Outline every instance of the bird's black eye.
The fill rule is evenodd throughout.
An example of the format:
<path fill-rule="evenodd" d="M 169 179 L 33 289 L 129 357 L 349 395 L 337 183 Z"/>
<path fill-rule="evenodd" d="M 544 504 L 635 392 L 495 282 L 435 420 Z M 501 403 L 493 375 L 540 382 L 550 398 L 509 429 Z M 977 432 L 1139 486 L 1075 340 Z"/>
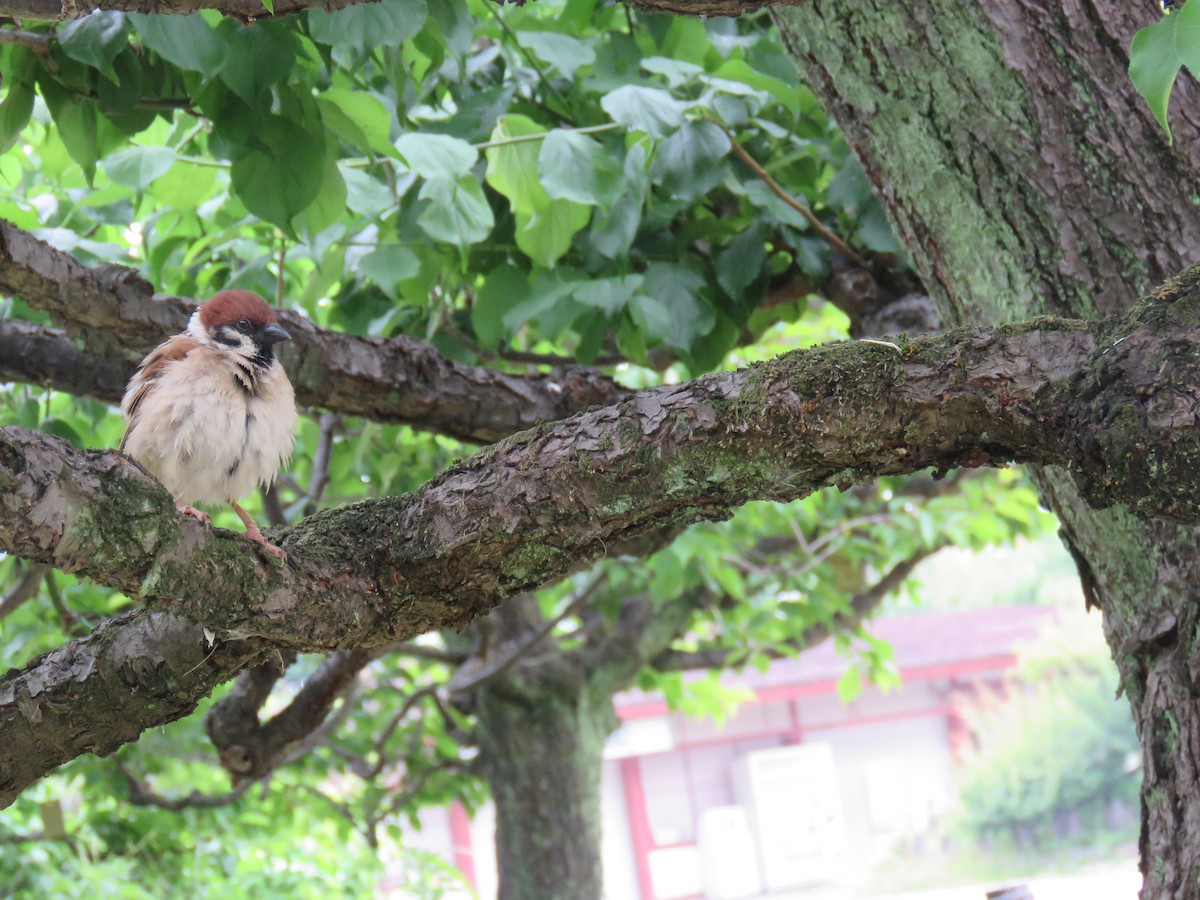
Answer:
<path fill-rule="evenodd" d="M 249 319 L 243 318 L 236 323 L 237 330 L 243 334 L 248 334 L 253 330 L 253 326 Z"/>

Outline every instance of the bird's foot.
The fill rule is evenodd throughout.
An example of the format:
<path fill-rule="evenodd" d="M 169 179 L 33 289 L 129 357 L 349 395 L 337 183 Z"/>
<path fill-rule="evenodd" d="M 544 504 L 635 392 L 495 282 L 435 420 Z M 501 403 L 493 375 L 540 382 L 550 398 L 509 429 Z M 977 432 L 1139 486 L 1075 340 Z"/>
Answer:
<path fill-rule="evenodd" d="M 246 528 L 245 537 L 249 540 L 259 545 L 282 561 L 286 562 L 287 556 L 285 551 L 267 541 L 254 519 L 235 502 L 231 502 L 232 508 L 243 522 Z"/>
<path fill-rule="evenodd" d="M 182 515 L 192 517 L 196 519 L 202 524 L 207 525 L 211 523 L 211 517 L 208 513 L 184 503 L 177 501 L 176 505 L 178 510 Z"/>
<path fill-rule="evenodd" d="M 252 528 L 247 528 L 245 535 L 246 538 L 262 547 L 268 552 L 275 556 L 283 562 L 287 562 L 287 554 L 283 549 L 268 542 L 256 525 Z"/>

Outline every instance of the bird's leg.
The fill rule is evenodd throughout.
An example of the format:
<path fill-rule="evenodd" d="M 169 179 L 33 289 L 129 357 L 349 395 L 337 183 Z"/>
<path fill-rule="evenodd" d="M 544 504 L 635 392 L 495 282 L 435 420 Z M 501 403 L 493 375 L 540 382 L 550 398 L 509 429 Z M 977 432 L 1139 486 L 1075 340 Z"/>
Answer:
<path fill-rule="evenodd" d="M 201 523 L 206 525 L 211 522 L 211 516 L 207 513 L 176 499 L 177 510 L 183 515 L 192 517 L 196 519 Z"/>
<path fill-rule="evenodd" d="M 261 546 L 269 552 L 282 560 L 287 558 L 285 551 L 269 543 L 263 535 L 259 527 L 252 517 L 247 513 L 235 502 L 231 502 L 232 508 L 242 521 L 246 527 L 245 535 L 248 539 Z"/>

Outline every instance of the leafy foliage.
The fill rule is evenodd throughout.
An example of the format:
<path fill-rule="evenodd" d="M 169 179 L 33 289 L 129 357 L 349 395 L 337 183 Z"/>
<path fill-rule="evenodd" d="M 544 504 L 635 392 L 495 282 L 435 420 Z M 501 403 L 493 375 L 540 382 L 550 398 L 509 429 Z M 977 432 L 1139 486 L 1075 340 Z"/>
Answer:
<path fill-rule="evenodd" d="M 1200 2 L 1189 0 L 1175 12 L 1172 5 L 1164 4 L 1166 15 L 1157 22 L 1138 31 L 1131 44 L 1129 72 L 1132 81 L 1170 138 L 1171 133 L 1168 118 L 1168 111 L 1170 95 L 1180 69 L 1186 66 L 1195 76 L 1200 77 Z"/>
<path fill-rule="evenodd" d="M 1021 655 L 1017 682 L 1004 693 L 981 698 L 967 720 L 976 741 L 976 749 L 967 759 L 962 772 L 960 824 L 975 837 L 1009 836 L 1026 841 L 1052 839 L 1070 815 L 1092 823 L 1102 822 L 1115 804 L 1123 804 L 1127 811 L 1136 808 L 1138 780 L 1134 775 L 1140 745 L 1126 709 L 1116 696 L 1118 677 L 1099 628 L 1076 612 Z"/>

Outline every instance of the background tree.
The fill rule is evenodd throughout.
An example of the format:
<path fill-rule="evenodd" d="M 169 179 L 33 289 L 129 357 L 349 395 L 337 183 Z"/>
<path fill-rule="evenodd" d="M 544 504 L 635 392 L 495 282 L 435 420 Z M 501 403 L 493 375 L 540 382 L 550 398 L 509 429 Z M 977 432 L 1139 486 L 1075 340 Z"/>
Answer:
<path fill-rule="evenodd" d="M 621 9 L 567 3 L 553 28 L 538 11 L 387 4 L 242 27 L 226 19 L 93 16 L 55 36 L 10 28 L 5 48 L 9 86 L 0 121 L 13 142 L 40 95 L 48 111 L 0 166 L 25 192 L 4 232 L 3 278 L 27 324 L 4 323 L 11 377 L 111 400 L 139 352 L 180 322 L 183 310 L 114 268 L 85 273 L 20 230 L 38 228 L 88 260 L 115 253 L 95 238 L 122 234 L 155 284 L 198 296 L 231 282 L 280 297 L 292 279 L 307 317 L 291 367 L 304 403 L 479 441 L 626 394 L 623 388 L 578 368 L 514 377 L 474 369 L 476 361 L 639 363 L 630 386 L 697 373 L 796 309 L 787 297 L 818 290 L 850 311 L 857 334 L 880 308 L 927 310 L 910 278 L 889 268 L 890 238 L 863 180 L 803 89 L 791 88 L 786 60 L 751 28 L 681 19 L 625 19 Z M 1111 348 L 1138 332 L 1152 352 L 1172 324 L 1144 313 L 1101 330 L 1063 322 L 919 345 L 860 345 L 845 356 L 817 355 L 814 370 L 767 369 L 700 388 L 743 404 L 699 406 L 742 443 L 678 466 L 658 430 L 670 391 L 627 399 L 624 413 L 536 431 L 447 474 L 411 498 L 308 519 L 283 536 L 300 568 L 288 586 L 320 584 L 328 597 L 361 598 L 301 638 L 287 602 L 268 604 L 283 624 L 262 623 L 263 574 L 184 528 L 192 562 L 146 565 L 135 549 L 115 568 L 81 561 L 80 547 L 155 546 L 181 528 L 156 517 L 106 519 L 102 541 L 69 518 L 70 541 L 39 534 L 25 507 L 10 509 L 5 542 L 19 553 L 174 605 L 179 613 L 131 614 L 7 680 L 9 715 L 20 717 L 30 678 L 91 652 L 112 667 L 114 636 L 154 634 L 175 680 L 195 679 L 155 709 L 83 734 L 80 749 L 111 748 L 147 726 L 188 712 L 207 687 L 254 663 L 208 719 L 228 768 L 260 775 L 287 745 L 306 738 L 372 653 L 436 624 L 459 624 L 507 594 L 554 579 L 589 558 L 658 548 L 687 521 L 721 516 L 750 497 L 782 499 L 873 475 L 1007 459 L 1075 464 L 1092 477 L 1083 485 L 1092 501 L 1130 500 L 1144 513 L 1190 518 L 1186 473 L 1173 465 L 1170 483 L 1140 477 L 1151 462 L 1187 457 L 1190 437 L 1167 421 L 1168 439 L 1103 429 L 1092 395 L 1070 402 L 1072 378 L 1126 385 L 1134 362 Z M 1114 192 L 1097 192 L 1078 210 L 1048 173 L 1039 206 L 1013 207 L 1033 192 L 1029 172 L 1074 173 L 1076 144 L 1044 142 L 1036 154 L 1002 129 L 1032 110 L 1050 124 L 1066 100 L 1058 84 L 1022 84 L 1018 36 L 1007 52 L 995 29 L 1021 28 L 1025 9 L 994 25 L 974 9 L 936 20 L 954 46 L 888 44 L 893 11 L 823 29 L 783 22 L 814 85 L 846 126 L 898 221 L 908 250 L 954 322 L 973 304 L 995 318 L 1051 296 L 1114 312 L 1181 265 L 1188 227 L 1168 222 L 1152 265 L 1122 288 L 1085 279 L 1080 247 L 1115 249 L 1112 240 L 1079 243 L 1077 218 L 1096 215 L 1110 235 Z M 372 534 L 388 514 L 413 522 L 455 490 L 468 513 L 480 486 L 470 478 L 540 440 L 541 449 L 594 428 L 593 454 L 609 463 L 648 435 L 642 469 L 614 465 L 589 482 L 586 463 L 573 478 L 602 528 L 563 549 L 531 528 L 488 569 L 475 531 L 414 540 L 399 568 Z M 505 606 L 499 644 L 561 628 L 571 652 L 617 633 L 638 602 L 607 618 L 571 608 L 572 597 L 600 600 L 587 581 L 559 589 L 558 607 L 533 614 L 531 599 Z M 731 595 L 744 610 L 771 580 L 747 587 L 743 572 L 671 551 L 681 586 L 646 609 L 672 638 L 664 610 Z M 457 450 L 441 440 L 431 456 L 407 457 L 394 425 L 364 425 L 356 453 L 382 452 L 376 491 L 386 494 L 443 465 Z M 810 579 L 895 573 L 941 540 L 927 529 L 888 547 L 857 540 Z M 267 655 L 350 644 L 312 674 L 313 690 L 260 727 L 257 714 L 282 668 Z M 320 457 L 350 459 L 332 416 L 304 436 L 313 462 L 281 504 L 283 517 L 320 504 L 327 472 Z M 1107 608 L 1110 629 L 1169 647 L 1181 620 L 1176 608 L 1135 628 Z M 823 603 L 816 615 L 784 609 L 762 643 L 780 644 L 840 609 Z M 474 684 L 484 734 L 516 723 L 501 713 L 501 678 Z M 61 396 L 23 404 L 29 423 L 75 434 Z M 838 398 L 837 419 L 764 390 L 785 375 L 804 398 Z M 996 134 L 965 126 L 965 89 L 986 95 Z M 449 590 L 420 560 L 426 552 L 444 574 L 463 553 L 476 583 Z M 1100 40 L 1088 77 L 1124 67 L 1120 40 Z M 815 443 L 822 465 L 788 469 L 787 434 Z M 383 595 L 452 597 L 450 609 L 422 605 L 396 618 Z M 649 476 L 639 496 L 683 497 L 649 511 L 610 482 Z M 939 80 L 950 49 L 970 53 L 966 88 Z M 371 335 L 424 334 L 442 354 L 396 336 L 383 343 L 333 337 L 318 326 Z M 1134 99 L 1121 109 L 1163 153 L 1172 154 Z M 1103 551 L 1075 540 L 1094 599 Z M 339 572 L 326 561 L 353 558 L 344 536 L 357 534 L 366 572 Z M 59 761 L 35 754 L 8 782 L 15 788 Z M 833 61 L 866 60 L 865 46 L 897 66 L 886 75 Z M 874 151 L 893 139 L 914 161 L 883 168 Z M 1070 107 L 1080 140 L 1113 125 Z M 480 637 L 442 660 L 463 665 L 494 647 Z M 594 736 L 598 726 L 578 720 L 581 692 L 556 722 Z M 809 217 L 770 188 L 777 178 L 822 214 Z M 514 508 L 498 498 L 483 532 L 500 535 Z M 605 689 L 637 675 L 636 652 L 616 675 L 601 665 Z M 966 386 L 933 371 L 946 358 L 967 366 Z M 35 467 L 20 464 L 7 476 L 23 499 Z M 920 112 L 888 92 L 910 82 L 913 68 Z M 909 390 L 924 376 L 942 385 L 917 407 Z M 977 265 L 978 248 L 1004 238 L 1014 248 Z M 905 134 L 933 135 L 927 159 L 910 152 Z M 15 432 L 5 454 L 49 452 Z M 1065 246 L 1043 240 L 1050 222 L 1071 222 Z M 226 639 L 209 653 L 187 616 Z M 924 189 L 930 177 L 960 186 L 967 199 Z M 60 184 L 41 193 L 21 156 Z M 203 571 L 214 600 L 183 596 Z M 83 492 L 97 519 L 120 503 Z M 463 764 L 450 748 L 427 766 L 431 772 Z M 950 410 L 943 433 L 925 430 L 934 409 Z M 748 162 L 778 152 L 768 180 Z M 421 761 L 411 757 L 408 788 L 421 786 Z M 484 41 L 473 40 L 467 14 L 479 12 Z M 1078 531 L 1100 520 L 1078 512 L 1067 524 Z M 1160 296 L 1160 303 L 1190 296 L 1185 283 Z M 95 461 L 63 456 L 78 477 Z M 895 416 L 853 416 L 869 402 Z M 819 529 L 791 539 L 803 546 L 825 538 Z M 577 35 L 592 29 L 598 38 L 591 55 Z M 1129 99 L 1122 78 L 1099 84 Z M 620 585 L 619 599 L 639 598 L 638 585 Z M 1001 228 L 988 211 L 1016 209 Z M 589 891 L 596 873 L 585 866 L 578 884 Z M 1158 365 L 1165 390 L 1180 374 Z M 82 407 L 102 430 L 101 408 Z M 41 580 L 24 571 L 18 589 Z M 229 604 L 229 584 L 247 591 Z"/>

